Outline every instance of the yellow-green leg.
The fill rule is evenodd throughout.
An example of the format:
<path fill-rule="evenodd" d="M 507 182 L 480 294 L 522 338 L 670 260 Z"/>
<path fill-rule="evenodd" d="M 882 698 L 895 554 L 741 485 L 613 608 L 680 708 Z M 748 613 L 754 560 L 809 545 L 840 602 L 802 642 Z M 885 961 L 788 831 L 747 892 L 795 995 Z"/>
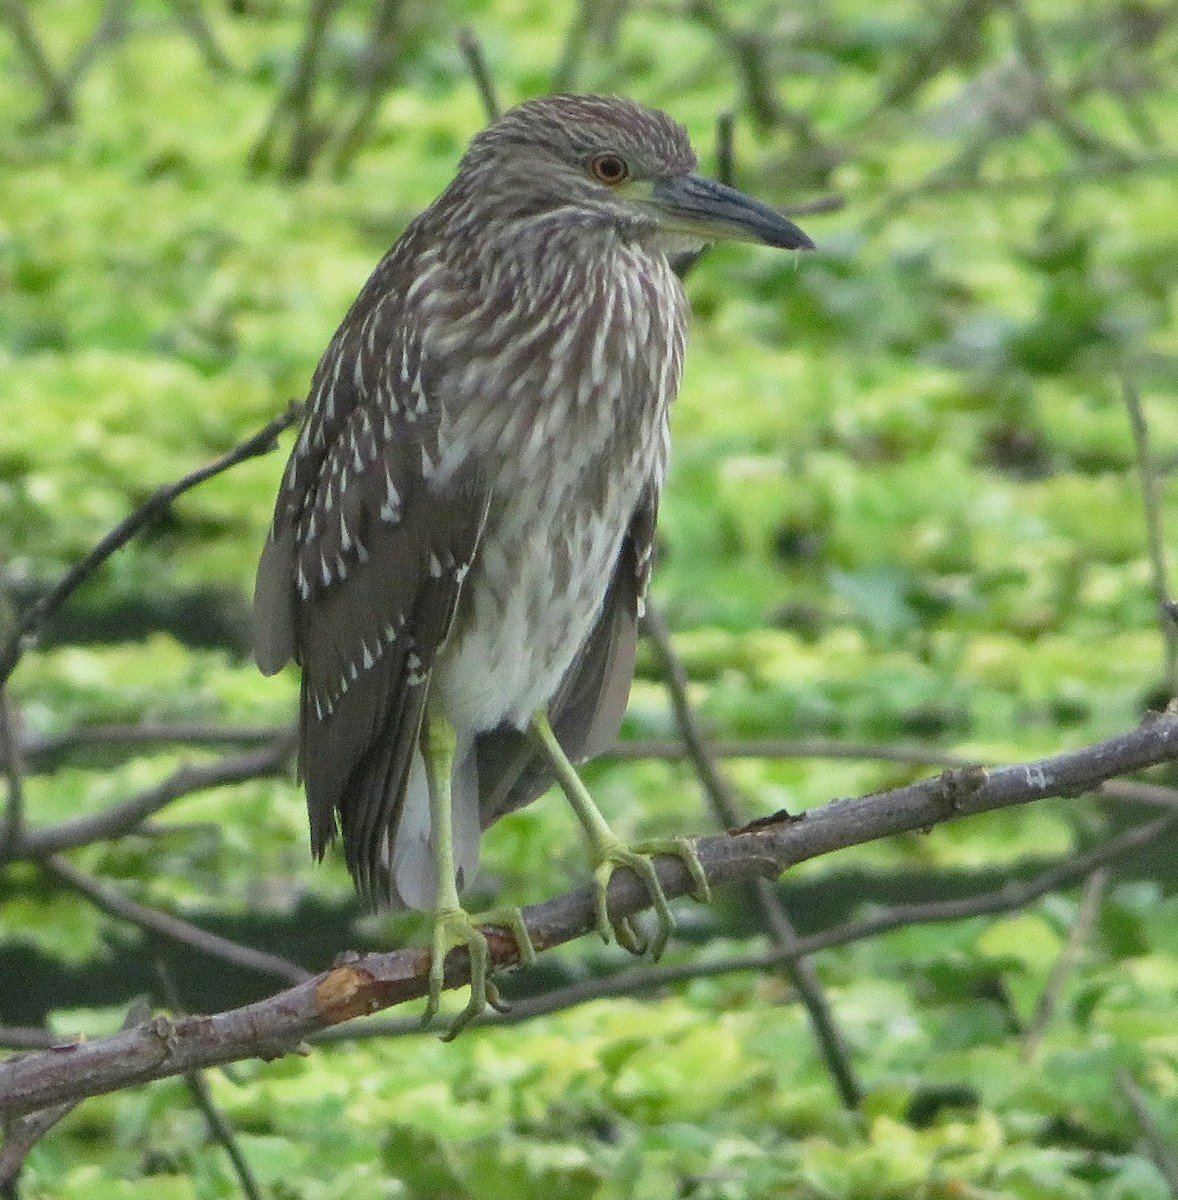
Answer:
<path fill-rule="evenodd" d="M 653 902 L 658 923 L 658 931 L 650 948 L 653 958 L 660 956 L 674 927 L 674 920 L 651 857 L 656 854 L 669 854 L 681 859 L 693 878 L 693 896 L 702 902 L 710 900 L 710 888 L 693 843 L 687 838 L 661 839 L 629 847 L 613 832 L 557 740 L 546 713 L 541 711 L 532 722 L 533 735 L 547 756 L 559 783 L 588 837 L 594 866 L 596 927 L 603 940 L 608 943 L 612 929 L 620 945 L 634 953 L 642 953 L 645 948 L 627 917 L 611 922 L 607 902 L 608 885 L 614 871 L 621 867 L 629 867 L 647 889 Z"/>
<path fill-rule="evenodd" d="M 509 929 L 516 939 L 522 963 L 533 963 L 536 954 L 519 908 L 506 907 L 471 916 L 462 908 L 457 891 L 452 832 L 451 780 L 456 748 L 456 735 L 448 720 L 438 711 L 427 708 L 424 747 L 437 881 L 435 907 L 432 916 L 432 952 L 429 993 L 422 1024 L 430 1023 L 438 1011 L 444 983 L 444 959 L 451 948 L 465 945 L 470 955 L 470 997 L 467 1005 L 450 1026 L 443 1040 L 451 1040 L 488 1006 L 500 1008 L 498 991 L 489 976 L 488 942 L 480 926 L 492 925 Z"/>

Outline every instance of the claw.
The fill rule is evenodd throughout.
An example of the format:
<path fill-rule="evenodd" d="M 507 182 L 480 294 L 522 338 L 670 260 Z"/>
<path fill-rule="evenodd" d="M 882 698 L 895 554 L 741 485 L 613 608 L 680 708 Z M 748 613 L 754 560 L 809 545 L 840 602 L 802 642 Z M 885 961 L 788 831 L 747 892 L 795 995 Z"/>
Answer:
<path fill-rule="evenodd" d="M 470 993 L 467 1005 L 450 1024 L 442 1037 L 442 1041 L 451 1042 L 473 1020 L 483 1014 L 488 1007 L 500 1012 L 506 1007 L 489 975 L 490 958 L 487 939 L 480 926 L 490 925 L 508 928 L 516 939 L 521 963 L 530 964 L 536 960 L 535 950 L 518 908 L 500 909 L 472 916 L 459 907 L 439 909 L 434 914 L 432 936 L 432 954 L 427 1002 L 422 1019 L 422 1025 L 429 1025 L 438 1014 L 444 982 L 444 961 L 450 949 L 465 945 L 470 957 Z"/>
<path fill-rule="evenodd" d="M 702 902 L 710 900 L 710 888 L 693 844 L 686 838 L 664 839 L 649 842 L 630 848 L 611 835 L 610 839 L 600 839 L 596 847 L 598 861 L 594 869 L 597 930 L 607 943 L 611 929 L 620 946 L 639 956 L 648 949 L 654 961 L 660 957 L 675 927 L 675 921 L 653 862 L 652 855 L 667 854 L 681 858 L 692 877 L 694 897 Z M 633 871 L 646 888 L 655 908 L 658 929 L 649 946 L 636 936 L 633 926 L 627 918 L 611 919 L 608 914 L 607 897 L 609 881 L 619 867 L 626 867 Z"/>

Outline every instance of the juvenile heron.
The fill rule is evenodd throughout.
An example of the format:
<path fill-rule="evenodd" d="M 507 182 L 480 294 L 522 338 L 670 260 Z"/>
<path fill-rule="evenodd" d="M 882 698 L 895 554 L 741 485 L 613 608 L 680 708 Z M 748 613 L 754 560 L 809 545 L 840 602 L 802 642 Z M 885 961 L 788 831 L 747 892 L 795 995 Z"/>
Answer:
<path fill-rule="evenodd" d="M 602 752 L 618 733 L 632 679 L 637 625 L 650 572 L 656 513 L 667 461 L 669 406 L 679 388 L 688 308 L 671 261 L 720 238 L 798 249 L 813 245 L 793 223 L 740 193 L 700 177 L 686 131 L 664 114 L 615 97 L 553 96 L 514 107 L 473 139 L 449 188 L 411 225 L 374 271 L 324 353 L 312 381 L 308 412 L 284 476 L 256 584 L 254 645 L 261 671 L 271 675 L 293 657 L 302 667 L 299 769 L 306 786 L 313 853 L 320 858 L 339 827 L 356 889 L 371 902 L 407 905 L 433 914 L 430 1016 L 438 1009 L 446 951 L 461 944 L 471 951 L 471 997 L 454 1030 L 495 999 L 482 923 L 511 927 L 525 961 L 534 953 L 517 909 L 468 915 L 458 893 L 476 867 L 480 831 L 559 781 L 587 834 L 594 864 L 598 930 L 610 938 L 605 889 L 615 868 L 629 866 L 648 887 L 659 915 L 658 951 L 672 923 L 650 853 L 677 853 L 690 867 L 701 897 L 707 886 L 693 847 L 685 839 L 628 849 L 609 828 L 570 764 Z M 620 942 L 639 950 L 632 927 L 620 920 L 612 926 Z"/>

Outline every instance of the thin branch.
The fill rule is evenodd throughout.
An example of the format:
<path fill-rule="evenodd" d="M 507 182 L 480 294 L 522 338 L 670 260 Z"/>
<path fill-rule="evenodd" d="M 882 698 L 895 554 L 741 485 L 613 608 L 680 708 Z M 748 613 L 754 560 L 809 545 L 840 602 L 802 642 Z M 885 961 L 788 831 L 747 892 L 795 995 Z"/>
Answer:
<path fill-rule="evenodd" d="M 285 171 L 289 178 L 302 178 L 308 173 L 321 139 L 313 131 L 312 102 L 320 60 L 326 41 L 329 27 L 341 0 L 311 0 L 304 30 L 295 65 L 288 82 L 278 97 L 265 127 L 249 156 L 249 169 L 255 172 L 269 170 L 273 164 L 275 143 L 283 123 L 289 123 L 292 129 Z"/>
<path fill-rule="evenodd" d="M 54 735 L 27 734 L 21 745 L 27 772 L 50 769 L 71 752 L 91 748 L 109 750 L 116 747 L 225 746 L 246 746 L 269 745 L 293 730 L 280 726 L 226 726 L 192 723 L 165 724 L 147 722 L 138 724 L 79 726 Z M 0 769 L 6 762 L 4 748 L 0 744 Z"/>
<path fill-rule="evenodd" d="M 893 906 L 865 918 L 849 922 L 802 939 L 800 944 L 812 952 L 917 924 L 938 923 L 1006 912 L 1023 907 L 1043 895 L 1059 890 L 1105 865 L 1134 852 L 1178 829 L 1178 812 L 1139 827 L 1135 827 L 1082 855 L 1066 859 L 1029 880 L 1010 882 L 1000 889 L 961 899 Z"/>
<path fill-rule="evenodd" d="M 740 805 L 710 752 L 690 704 L 686 668 L 676 652 L 667 626 L 653 605 L 648 605 L 643 627 L 656 652 L 663 673 L 676 723 L 719 826 L 730 830 L 744 823 Z M 792 956 L 783 962 L 783 968 L 808 1013 L 821 1053 L 846 1108 L 857 1109 L 863 1100 L 863 1089 L 856 1076 L 849 1049 L 835 1021 L 824 990 L 811 964 L 804 957 Z M 781 949 L 792 950 L 798 943 L 798 934 L 771 881 L 761 878 L 751 880 L 750 895 L 760 912 L 765 929 Z"/>
<path fill-rule="evenodd" d="M 159 783 L 120 805 L 94 815 L 26 831 L 17 845 L 0 846 L 0 863 L 12 859 L 37 859 L 131 832 L 146 818 L 181 797 L 205 790 L 284 773 L 294 751 L 294 733 L 284 733 L 261 750 L 235 756 L 227 756 L 209 764 L 183 766 Z"/>
<path fill-rule="evenodd" d="M 29 1153 L 39 1140 L 81 1101 L 69 1100 L 20 1117 L 6 1125 L 4 1141 L 0 1148 L 0 1196 L 17 1196 L 15 1187 Z"/>
<path fill-rule="evenodd" d="M 102 539 L 84 559 L 73 567 L 53 589 L 27 609 L 0 655 L 0 685 L 6 682 L 23 654 L 31 645 L 43 625 L 96 570 L 102 563 L 148 525 L 164 513 L 179 496 L 211 478 L 251 458 L 268 453 L 275 448 L 278 435 L 300 418 L 303 406 L 295 404 L 235 448 L 211 463 L 156 491 L 151 497 Z"/>
<path fill-rule="evenodd" d="M 842 195 L 829 195 L 785 206 L 779 210 L 785 215 L 791 217 L 814 215 L 822 215 L 840 211 L 847 206 L 847 198 Z"/>
<path fill-rule="evenodd" d="M 74 114 L 69 86 L 52 65 L 37 36 L 26 6 L 23 0 L 0 0 L 0 15 L 7 24 L 18 52 L 22 55 L 44 98 L 41 119 L 50 122 L 72 120 Z"/>
<path fill-rule="evenodd" d="M 0 1026 L 0 1047 L 17 1050 L 47 1049 L 62 1042 L 62 1038 L 45 1029 L 37 1027 L 11 1026 Z"/>
<path fill-rule="evenodd" d="M 1033 1062 L 1058 1008 L 1060 997 L 1067 982 L 1073 973 L 1093 932 L 1110 874 L 1107 866 L 1102 865 L 1089 876 L 1078 912 L 1034 1011 L 1025 1034 L 1021 1051 L 1022 1062 Z"/>
<path fill-rule="evenodd" d="M 1122 387 L 1124 401 L 1128 412 L 1137 454 L 1153 584 L 1165 647 L 1165 676 L 1171 695 L 1178 696 L 1178 626 L 1171 613 L 1173 602 L 1169 589 L 1169 575 L 1162 515 L 1163 509 L 1158 469 L 1151 448 L 1148 425 L 1144 415 L 1139 392 L 1133 379 L 1125 378 Z"/>
<path fill-rule="evenodd" d="M 205 18 L 203 6 L 199 0 L 170 0 L 173 9 L 180 23 L 198 49 L 205 63 L 206 67 L 215 72 L 228 73 L 231 69 L 231 64 L 228 57 L 218 42 L 212 28 Z"/>
<path fill-rule="evenodd" d="M 429 951 L 413 949 L 351 956 L 326 973 L 252 1005 L 211 1016 L 152 1021 L 133 1030 L 55 1050 L 26 1054 L 0 1064 L 0 1116 L 16 1116 L 61 1102 L 250 1057 L 271 1057 L 290 1052 L 312 1033 L 337 1023 L 425 996 L 429 986 Z M 801 818 L 759 822 L 739 833 L 699 839 L 696 850 L 713 887 L 759 877 L 773 878 L 796 863 L 882 837 L 925 829 L 944 821 L 1043 799 L 1084 794 L 1105 779 L 1178 759 L 1178 710 L 1178 706 L 1130 731 L 1088 747 L 1033 762 L 971 772 L 953 771 L 905 787 L 853 800 L 836 801 Z M 542 951 L 596 930 L 593 889 L 586 888 L 525 909 L 523 916 L 536 950 Z M 630 871 L 617 871 L 609 884 L 609 908 L 617 918 L 631 917 L 651 905 L 648 890 Z M 680 859 L 660 856 L 655 867 L 667 896 L 687 895 L 694 883 Z M 518 947 L 513 936 L 493 929 L 487 932 L 492 965 L 501 968 L 518 963 Z M 447 956 L 446 986 L 455 987 L 469 983 L 469 957 L 463 947 Z"/>
<path fill-rule="evenodd" d="M 6 798 L 3 815 L 0 821 L 0 862 L 12 850 L 22 845 L 25 829 L 24 780 L 25 769 L 15 709 L 6 687 L 0 683 L 0 758 L 6 777 Z"/>
<path fill-rule="evenodd" d="M 1071 112 L 1051 80 L 1051 71 L 1045 41 L 1023 0 L 1006 0 L 1006 7 L 1011 17 L 1015 45 L 1035 84 L 1040 115 L 1056 128 L 1062 137 L 1078 151 L 1088 154 L 1104 156 L 1124 165 L 1133 159 L 1129 150 L 1102 137 Z"/>
<path fill-rule="evenodd" d="M 1161 153 L 1121 162 L 1099 159 L 1041 174 L 980 177 L 971 174 L 947 176 L 934 172 L 915 184 L 892 192 L 873 213 L 860 222 L 862 232 L 870 234 L 877 231 L 917 201 L 964 192 L 980 197 L 989 194 L 1005 199 L 1043 192 L 1055 193 L 1071 185 L 1087 183 L 1122 183 L 1132 175 L 1171 175 L 1178 167 L 1178 154 Z"/>
<path fill-rule="evenodd" d="M 189 1071 L 184 1076 L 185 1084 L 194 1103 L 202 1114 L 212 1136 L 225 1150 L 247 1200 L 264 1200 L 264 1196 L 234 1130 L 214 1101 L 202 1071 Z M 176 987 L 164 963 L 158 959 L 154 967 L 160 979 L 166 1002 L 175 1012 L 181 1008 Z"/>
<path fill-rule="evenodd" d="M 76 54 L 67 73 L 68 84 L 71 89 L 76 89 L 94 64 L 103 48 L 124 38 L 128 29 L 128 11 L 132 0 L 106 0 L 98 23 L 89 37 Z"/>
<path fill-rule="evenodd" d="M 735 174 L 735 121 L 733 112 L 729 109 L 718 114 L 716 121 L 716 179 L 730 186 L 734 186 Z"/>
<path fill-rule="evenodd" d="M 488 123 L 493 122 L 503 111 L 493 76 L 489 68 L 481 42 L 471 27 L 462 27 L 457 34 L 457 43 L 467 65 L 478 92 L 484 113 Z"/>
<path fill-rule="evenodd" d="M 1141 1128 L 1151 1160 L 1162 1176 L 1173 1200 L 1178 1200 L 1178 1157 L 1153 1116 L 1144 1095 L 1126 1069 L 1118 1068 L 1116 1076 L 1118 1086 L 1134 1114 Z"/>
<path fill-rule="evenodd" d="M 285 774 L 295 749 L 295 731 L 276 726 L 273 730 L 239 731 L 249 738 L 270 736 L 270 744 L 249 754 L 230 756 L 199 766 L 186 766 L 129 800 L 98 814 L 27 831 L 18 847 L 0 841 L 0 863 L 16 858 L 35 859 L 141 830 L 143 821 L 175 801 L 196 792 Z M 956 768 L 974 767 L 972 759 L 943 752 L 898 746 L 827 742 L 790 742 L 786 739 L 767 738 L 745 742 L 716 742 L 709 747 L 716 758 L 825 758 L 890 762 L 913 766 Z M 1113 779 L 1095 788 L 1102 796 L 1144 804 L 1178 806 L 1178 789 L 1145 782 Z M 679 739 L 619 743 L 601 759 L 628 760 L 647 757 L 679 762 L 690 755 Z M 167 740 L 167 727 L 157 727 L 161 740 Z M 156 733 L 151 731 L 143 740 L 151 743 Z M 232 729 L 223 740 L 234 742 Z M 109 726 L 112 731 L 137 728 Z M 204 735 L 194 731 L 197 741 Z M 162 832 L 175 833 L 172 826 Z"/>
<path fill-rule="evenodd" d="M 234 1131 L 214 1102 L 202 1071 L 190 1071 L 184 1077 L 186 1086 L 195 1104 L 202 1114 L 214 1138 L 225 1150 L 247 1200 L 264 1200 L 264 1194 L 242 1150 Z"/>
<path fill-rule="evenodd" d="M 719 739 L 708 743 L 712 754 L 716 758 L 779 759 L 818 759 L 889 762 L 904 765 L 943 768 L 972 766 L 977 759 L 939 750 L 916 746 L 895 745 L 886 743 L 856 743 L 825 739 L 750 738 L 746 739 Z M 687 747 L 680 738 L 621 740 L 600 757 L 604 759 L 627 760 L 659 759 L 669 761 L 682 761 L 691 757 Z"/>
<path fill-rule="evenodd" d="M 344 176 L 368 140 L 380 109 L 381 100 L 395 80 L 400 36 L 403 32 L 404 0 L 378 0 L 373 9 L 368 40 L 363 55 L 365 66 L 360 100 L 354 114 L 339 139 L 332 157 L 332 172 L 337 179 Z"/>
<path fill-rule="evenodd" d="M 549 82 L 549 92 L 560 93 L 580 90 L 578 81 L 586 58 L 595 50 L 598 62 L 610 62 L 614 56 L 611 52 L 616 42 L 620 25 L 632 4 L 632 0 L 579 0 L 577 10 L 568 27 Z"/>
<path fill-rule="evenodd" d="M 150 932 L 184 944 L 211 956 L 238 966 L 290 982 L 299 983 L 311 978 L 311 973 L 298 965 L 276 955 L 254 949 L 208 932 L 182 919 L 140 904 L 99 880 L 79 870 L 61 856 L 53 855 L 43 861 L 42 866 L 58 879 L 82 894 L 101 910 Z"/>

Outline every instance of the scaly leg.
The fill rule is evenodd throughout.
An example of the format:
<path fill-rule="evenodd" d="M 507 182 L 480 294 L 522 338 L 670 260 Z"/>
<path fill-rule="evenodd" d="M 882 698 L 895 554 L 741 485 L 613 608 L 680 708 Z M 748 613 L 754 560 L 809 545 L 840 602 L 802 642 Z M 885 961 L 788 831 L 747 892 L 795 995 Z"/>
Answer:
<path fill-rule="evenodd" d="M 694 844 L 687 838 L 661 839 L 628 848 L 611 829 L 557 740 L 546 713 L 541 710 L 532 721 L 533 735 L 549 760 L 559 783 L 589 839 L 594 866 L 596 926 L 604 941 L 608 943 L 612 929 L 620 945 L 634 953 L 642 953 L 644 948 L 628 919 L 610 920 L 607 901 L 608 883 L 618 867 L 629 867 L 645 886 L 654 904 L 659 931 L 650 947 L 653 958 L 660 956 L 674 927 L 674 919 L 651 858 L 654 853 L 678 856 L 687 868 L 694 882 L 693 895 L 698 901 L 707 902 L 710 898 L 710 889 Z"/>
<path fill-rule="evenodd" d="M 435 906 L 432 916 L 432 953 L 429 993 L 422 1024 L 428 1024 L 438 1012 L 444 981 L 444 959 L 451 948 L 466 945 L 470 958 L 470 997 L 467 1005 L 450 1026 L 443 1040 L 450 1041 L 473 1019 L 488 1007 L 501 1008 L 498 991 L 489 977 L 488 943 L 480 925 L 507 927 L 515 937 L 523 964 L 534 962 L 536 953 L 518 908 L 506 907 L 471 916 L 462 908 L 457 891 L 452 832 L 451 779 L 456 747 L 456 735 L 449 721 L 438 711 L 430 707 L 427 711 L 424 748 L 437 879 Z"/>

